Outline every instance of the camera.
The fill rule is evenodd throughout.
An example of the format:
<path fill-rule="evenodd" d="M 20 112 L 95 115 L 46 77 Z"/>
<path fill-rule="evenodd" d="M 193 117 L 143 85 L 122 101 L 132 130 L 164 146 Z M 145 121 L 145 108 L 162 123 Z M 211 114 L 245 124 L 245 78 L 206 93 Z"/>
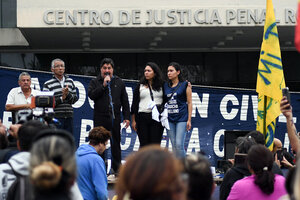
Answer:
<path fill-rule="evenodd" d="M 36 96 L 32 98 L 32 102 L 31 103 L 33 108 L 54 108 L 55 104 L 54 92 L 46 91 L 39 91 Z"/>
<path fill-rule="evenodd" d="M 46 108 L 47 107 L 51 108 L 52 107 L 53 109 L 54 105 L 54 96 L 37 96 L 33 99 L 35 99 L 35 106 L 38 107 Z"/>
<path fill-rule="evenodd" d="M 18 124 L 22 124 L 32 119 L 33 117 L 32 111 L 30 110 L 19 110 L 16 115 L 16 123 Z"/>
<path fill-rule="evenodd" d="M 41 121 L 46 122 L 49 124 L 51 124 L 53 120 L 54 114 L 55 101 L 54 92 L 43 91 L 39 91 L 36 96 L 31 98 L 31 104 L 32 110 L 22 110 L 18 111 L 16 121 L 17 123 L 21 124 L 32 119 Z"/>
<path fill-rule="evenodd" d="M 291 104 L 290 96 L 289 89 L 288 87 L 284 88 L 282 90 L 282 95 L 285 96 L 286 96 L 286 98 L 289 104 Z"/>
<path fill-rule="evenodd" d="M 283 150 L 278 150 L 276 151 L 277 157 L 277 159 L 280 161 L 284 160 L 283 159 Z"/>

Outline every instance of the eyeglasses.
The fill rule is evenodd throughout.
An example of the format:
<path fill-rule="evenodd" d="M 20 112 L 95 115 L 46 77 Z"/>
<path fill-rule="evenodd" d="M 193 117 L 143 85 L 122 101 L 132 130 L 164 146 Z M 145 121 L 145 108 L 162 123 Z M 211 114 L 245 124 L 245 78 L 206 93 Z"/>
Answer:
<path fill-rule="evenodd" d="M 66 66 L 63 65 L 54 65 L 54 68 L 61 68 L 59 67 L 63 68 Z"/>
<path fill-rule="evenodd" d="M 32 80 L 30 79 L 22 79 L 19 81 L 24 82 L 28 82 Z"/>

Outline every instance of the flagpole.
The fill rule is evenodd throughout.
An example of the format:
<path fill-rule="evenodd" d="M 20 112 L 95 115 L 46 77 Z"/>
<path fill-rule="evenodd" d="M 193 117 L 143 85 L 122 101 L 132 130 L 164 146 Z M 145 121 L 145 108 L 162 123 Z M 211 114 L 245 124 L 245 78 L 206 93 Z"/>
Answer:
<path fill-rule="evenodd" d="M 264 111 L 263 126 L 263 133 L 266 140 L 266 132 L 267 134 L 266 127 L 267 129 L 266 124 L 267 108 L 266 110 L 267 104 L 267 98 L 265 94 L 264 97 Z"/>

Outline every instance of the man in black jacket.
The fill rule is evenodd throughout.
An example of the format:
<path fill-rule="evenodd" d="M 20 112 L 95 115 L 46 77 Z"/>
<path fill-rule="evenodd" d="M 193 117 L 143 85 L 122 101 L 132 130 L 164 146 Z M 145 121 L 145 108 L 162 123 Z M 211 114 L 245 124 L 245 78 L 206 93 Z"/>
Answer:
<path fill-rule="evenodd" d="M 118 77 L 113 75 L 114 69 L 113 71 L 114 64 L 113 60 L 109 58 L 105 58 L 101 61 L 100 68 L 100 73 L 97 78 L 91 81 L 88 90 L 88 97 L 94 101 L 94 113 L 93 117 L 94 123 L 94 127 L 101 126 L 112 132 L 111 142 L 112 162 L 112 168 L 116 174 L 121 163 L 120 133 L 121 115 L 121 107 L 123 114 L 123 123 L 125 123 L 125 129 L 129 126 L 130 123 L 129 119 L 130 115 L 128 96 L 126 91 L 124 82 Z"/>
<path fill-rule="evenodd" d="M 256 143 L 254 139 L 255 138 L 247 137 L 238 137 L 236 141 L 235 158 L 233 167 L 227 171 L 225 175 L 222 183 L 220 187 L 220 200 L 226 200 L 230 193 L 231 189 L 235 182 L 247 176 L 250 176 L 251 174 L 248 168 L 246 160 L 246 157 L 251 146 L 255 145 Z"/>

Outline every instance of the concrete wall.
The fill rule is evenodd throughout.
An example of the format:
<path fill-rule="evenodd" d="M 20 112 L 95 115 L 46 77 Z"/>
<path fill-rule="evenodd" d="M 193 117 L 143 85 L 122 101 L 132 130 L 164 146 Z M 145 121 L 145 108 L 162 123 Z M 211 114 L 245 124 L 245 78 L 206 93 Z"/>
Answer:
<path fill-rule="evenodd" d="M 0 0 L 0 27 L 3 28 L 9 28 L 16 27 L 16 0 Z"/>
<path fill-rule="evenodd" d="M 266 7 L 266 1 L 262 0 L 172 0 L 153 0 L 149 1 L 143 0 L 112 0 L 108 1 L 100 0 L 91 0 L 87 1 L 77 0 L 53 0 L 49 1 L 25 0 L 17 0 L 17 17 L 18 27 L 106 27 L 182 27 L 205 26 L 262 26 L 264 23 L 264 10 Z M 277 21 L 282 26 L 295 24 L 295 18 L 297 7 L 297 0 L 273 0 Z"/>

